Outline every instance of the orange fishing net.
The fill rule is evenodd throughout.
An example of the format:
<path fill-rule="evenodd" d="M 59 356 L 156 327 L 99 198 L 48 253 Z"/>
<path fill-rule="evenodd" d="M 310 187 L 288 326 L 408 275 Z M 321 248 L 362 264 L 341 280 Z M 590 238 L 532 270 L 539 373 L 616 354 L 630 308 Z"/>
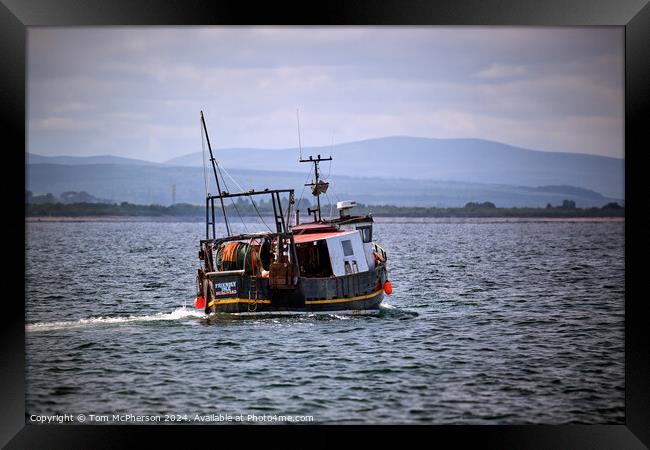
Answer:
<path fill-rule="evenodd" d="M 259 256 L 260 245 L 251 245 L 250 250 L 250 264 L 251 270 L 253 274 L 257 273 Z"/>
<path fill-rule="evenodd" d="M 239 246 L 239 242 L 230 242 L 225 244 L 224 243 L 224 247 L 222 255 L 222 262 L 236 262 L 237 250 Z"/>

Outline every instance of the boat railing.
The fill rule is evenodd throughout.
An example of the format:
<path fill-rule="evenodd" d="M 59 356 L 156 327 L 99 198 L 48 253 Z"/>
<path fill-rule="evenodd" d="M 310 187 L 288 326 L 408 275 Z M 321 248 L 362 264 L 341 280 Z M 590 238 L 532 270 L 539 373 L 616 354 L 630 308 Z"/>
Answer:
<path fill-rule="evenodd" d="M 271 197 L 276 232 L 280 233 L 289 231 L 287 225 L 292 213 L 292 208 L 295 202 L 293 189 L 267 189 L 260 191 L 252 189 L 248 191 L 232 193 L 223 191 L 216 195 L 206 195 L 206 238 L 216 238 L 215 200 L 219 201 L 223 212 L 224 222 L 226 229 L 226 234 L 230 237 L 231 230 L 223 199 L 245 198 L 249 198 L 256 212 L 263 221 L 262 217 L 252 197 L 263 195 Z M 289 194 L 285 220 L 280 194 Z"/>
<path fill-rule="evenodd" d="M 376 256 L 377 260 L 381 263 L 385 263 L 387 260 L 387 254 L 385 250 L 378 244 L 376 242 L 372 242 L 373 248 L 373 252 Z"/>
<path fill-rule="evenodd" d="M 219 271 L 209 272 L 205 273 L 205 276 L 218 277 L 222 277 L 229 276 L 233 275 L 240 276 L 244 275 L 245 271 L 243 269 L 241 270 L 235 270 Z"/>
<path fill-rule="evenodd" d="M 234 241 L 256 239 L 268 237 L 270 238 L 274 238 L 279 236 L 283 237 L 287 237 L 290 233 L 280 232 L 265 232 L 249 233 L 241 234 L 237 235 L 225 236 L 216 238 L 204 239 L 200 240 L 200 246 L 203 246 L 205 244 L 217 246 L 225 242 L 230 242 Z"/>

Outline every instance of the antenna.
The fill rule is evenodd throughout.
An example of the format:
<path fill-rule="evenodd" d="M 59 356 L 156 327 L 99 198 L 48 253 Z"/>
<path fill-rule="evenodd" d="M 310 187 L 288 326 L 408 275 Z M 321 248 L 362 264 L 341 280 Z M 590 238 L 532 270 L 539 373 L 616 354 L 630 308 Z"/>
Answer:
<path fill-rule="evenodd" d="M 314 222 L 319 222 L 322 218 L 321 214 L 320 195 L 326 192 L 330 183 L 319 180 L 320 173 L 319 170 L 319 163 L 322 161 L 331 161 L 333 157 L 324 158 L 323 159 L 320 154 L 314 159 L 311 155 L 308 159 L 300 159 L 300 162 L 308 162 L 314 164 L 315 181 L 311 183 L 306 183 L 305 186 L 312 186 L 312 194 L 317 197 L 317 208 L 308 208 L 308 214 L 314 214 Z"/>
<path fill-rule="evenodd" d="M 301 160 L 302 160 L 301 143 L 300 125 L 299 118 L 299 110 L 298 108 L 296 109 L 297 117 L 298 136 L 299 145 L 300 159 Z"/>
<path fill-rule="evenodd" d="M 334 153 L 333 152 L 334 138 L 334 131 L 332 131 L 332 138 L 331 143 L 330 154 Z M 327 177 L 329 179 L 331 172 L 331 160 L 330 160 Z M 329 197 L 328 198 L 329 200 Z"/>

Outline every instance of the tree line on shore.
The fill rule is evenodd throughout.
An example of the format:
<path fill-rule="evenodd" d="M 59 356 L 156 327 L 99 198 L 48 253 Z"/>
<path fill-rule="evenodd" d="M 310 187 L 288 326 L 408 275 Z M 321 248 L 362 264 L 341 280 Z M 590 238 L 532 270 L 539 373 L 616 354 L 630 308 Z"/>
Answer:
<path fill-rule="evenodd" d="M 417 207 L 386 205 L 366 205 L 359 202 L 351 212 L 356 215 L 369 214 L 379 217 L 534 217 L 624 217 L 625 213 L 624 207 L 615 202 L 609 203 L 601 207 L 581 208 L 576 207 L 575 202 L 565 199 L 561 205 L 554 206 L 550 204 L 543 208 L 535 207 L 519 207 L 501 208 L 490 202 L 468 202 L 462 207 Z M 155 217 L 205 217 L 205 206 L 185 203 L 178 203 L 168 206 L 154 204 L 148 205 L 134 204 L 126 202 L 116 203 L 95 203 L 87 202 L 65 203 L 26 203 L 26 217 L 33 217 L 132 216 Z M 258 201 L 254 204 L 240 199 L 225 206 L 229 217 L 250 217 L 258 214 L 270 216 L 274 213 L 270 201 Z M 304 199 L 293 208 L 301 210 L 301 221 L 309 220 L 306 213 L 310 203 Z M 326 204 L 321 206 L 324 217 L 338 214 L 335 205 Z M 216 201 L 214 206 L 219 208 Z M 282 204 L 286 205 L 286 199 Z"/>

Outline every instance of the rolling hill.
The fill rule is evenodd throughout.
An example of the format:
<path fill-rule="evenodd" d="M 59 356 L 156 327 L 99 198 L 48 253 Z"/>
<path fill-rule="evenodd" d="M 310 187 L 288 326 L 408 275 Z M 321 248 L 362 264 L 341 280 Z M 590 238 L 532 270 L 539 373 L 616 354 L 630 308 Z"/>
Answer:
<path fill-rule="evenodd" d="M 558 185 L 569 185 L 598 191 L 607 196 L 622 198 L 624 194 L 624 159 L 583 154 L 534 151 L 496 142 L 476 139 L 439 139 L 408 137 L 387 137 L 322 147 L 307 147 L 302 150 L 303 156 L 314 155 L 333 156 L 332 173 L 351 176 L 402 178 L 527 186 Z M 227 168 L 280 171 L 285 170 L 303 171 L 298 162 L 299 154 L 298 148 L 278 149 L 225 148 L 215 150 L 215 157 Z M 165 164 L 171 166 L 202 166 L 202 152 L 197 152 L 169 160 Z M 326 175 L 330 167 L 323 163 L 323 170 Z"/>
<path fill-rule="evenodd" d="M 403 206 L 461 206 L 470 201 L 490 201 L 500 206 L 544 206 L 548 203 L 559 204 L 565 199 L 574 200 L 579 207 L 601 206 L 610 201 L 624 202 L 624 160 L 593 155 L 534 151 L 495 142 L 475 139 L 437 139 L 406 137 L 388 137 L 340 144 L 330 147 L 310 147 L 302 149 L 302 156 L 315 155 L 334 156 L 333 164 L 321 163 L 322 176 L 332 181 L 331 201 L 351 199 L 370 204 L 393 204 Z M 27 155 L 27 188 L 35 194 L 53 193 L 57 195 L 66 191 L 85 191 L 97 197 L 119 202 L 171 204 L 172 186 L 176 188 L 176 202 L 203 204 L 205 192 L 202 153 L 198 151 L 161 163 L 106 155 L 88 157 Z M 215 157 L 244 188 L 293 187 L 300 196 L 311 165 L 298 163 L 299 152 L 298 148 L 278 149 L 231 149 L 215 149 Z M 228 178 L 232 190 L 238 190 Z"/>
<path fill-rule="evenodd" d="M 481 202 L 490 201 L 501 207 L 558 205 L 565 199 L 574 200 L 579 207 L 601 206 L 611 201 L 622 201 L 618 198 L 609 198 L 591 190 L 569 186 L 557 185 L 538 187 L 398 178 L 330 176 L 331 187 L 323 201 L 354 200 L 368 204 L 391 204 L 401 206 L 432 206 L 445 207 L 462 206 L 468 202 Z M 100 164 L 84 165 L 44 164 L 30 164 L 27 168 L 27 189 L 36 194 L 51 193 L 57 195 L 67 191 L 85 191 L 97 197 L 117 202 L 126 201 L 139 204 L 149 204 L 154 203 L 168 205 L 172 202 L 172 190 L 175 185 L 175 202 L 204 204 L 205 186 L 203 169 L 199 167 L 165 167 L 134 165 Z M 292 188 L 296 190 L 296 197 L 312 198 L 308 189 L 304 188 L 307 173 L 246 170 L 233 169 L 228 171 L 243 189 Z M 239 191 L 232 180 L 226 177 L 226 184 L 221 190 Z M 214 181 L 210 181 L 210 192 L 215 192 Z"/>

